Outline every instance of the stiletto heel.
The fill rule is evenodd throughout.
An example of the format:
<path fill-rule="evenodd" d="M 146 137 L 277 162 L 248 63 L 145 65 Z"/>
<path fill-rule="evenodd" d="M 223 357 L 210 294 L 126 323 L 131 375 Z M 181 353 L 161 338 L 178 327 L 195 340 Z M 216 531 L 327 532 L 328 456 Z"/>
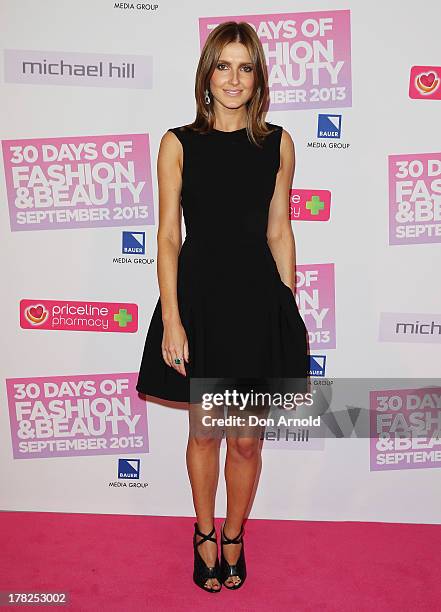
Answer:
<path fill-rule="evenodd" d="M 217 543 L 215 532 L 215 527 L 211 530 L 209 534 L 204 534 L 199 530 L 197 521 L 194 525 L 193 547 L 194 549 L 194 565 L 193 580 L 196 585 L 208 592 L 220 592 L 222 586 L 220 578 L 220 570 L 218 554 L 216 557 L 215 565 L 211 567 L 208 567 L 202 558 L 199 552 L 198 547 L 201 543 L 208 540 Z M 219 588 L 210 587 L 205 584 L 208 579 L 217 579 L 219 583 Z M 196 537 L 198 534 L 202 538 L 198 543 Z"/>
<path fill-rule="evenodd" d="M 231 539 L 226 537 L 224 533 L 224 528 L 225 522 L 224 522 L 221 529 L 221 557 L 220 568 L 221 582 L 227 589 L 237 589 L 242 586 L 246 578 L 246 567 L 243 537 L 243 523 L 239 533 L 236 537 Z M 226 560 L 223 553 L 223 544 L 242 544 L 239 556 L 235 564 L 230 565 Z M 233 576 L 237 576 L 241 579 L 239 583 L 231 585 L 225 584 L 226 580 Z"/>

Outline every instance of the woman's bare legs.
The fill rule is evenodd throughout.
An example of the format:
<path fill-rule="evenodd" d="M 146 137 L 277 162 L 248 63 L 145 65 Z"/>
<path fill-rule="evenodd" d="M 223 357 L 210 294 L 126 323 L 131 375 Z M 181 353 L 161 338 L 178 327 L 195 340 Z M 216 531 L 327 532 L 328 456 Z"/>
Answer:
<path fill-rule="evenodd" d="M 192 490 L 193 501 L 199 530 L 207 535 L 212 530 L 214 522 L 215 500 L 219 474 L 219 453 L 221 437 L 218 429 L 211 435 L 207 435 L 208 431 L 201 431 L 200 419 L 205 413 L 197 404 L 192 404 L 189 411 L 189 419 L 190 429 L 186 453 L 187 468 Z M 208 566 L 214 566 L 217 555 L 217 545 L 211 541 L 205 541 L 198 547 L 201 557 Z M 218 589 L 222 587 L 216 577 L 206 580 L 206 586 Z M 203 537 L 196 535 L 197 541 L 200 541 Z"/>
<path fill-rule="evenodd" d="M 227 451 L 224 471 L 227 491 L 227 513 L 224 528 L 224 533 L 227 538 L 235 538 L 239 533 L 251 499 L 261 458 L 261 434 L 264 428 L 257 426 L 235 426 L 227 429 L 226 439 L 227 443 Z M 226 561 L 230 564 L 235 564 L 239 556 L 242 543 L 225 545 L 223 549 Z M 264 407 L 256 411 L 252 410 L 243 412 L 235 409 L 230 409 L 229 414 L 247 418 L 248 414 L 256 414 L 260 417 L 266 417 L 269 409 Z M 242 580 L 237 576 L 231 576 L 226 581 L 227 586 L 237 584 Z"/>
<path fill-rule="evenodd" d="M 227 451 L 224 471 L 227 491 L 227 510 L 224 528 L 224 533 L 227 538 L 234 538 L 239 534 L 252 494 L 260 459 L 259 440 L 255 438 L 235 437 L 227 437 Z M 242 544 L 227 544 L 223 549 L 225 558 L 229 564 L 233 564 L 237 561 Z M 239 583 L 241 579 L 237 576 L 233 576 L 227 579 L 226 584 L 231 585 Z"/>
<path fill-rule="evenodd" d="M 196 404 L 192 404 L 189 411 L 190 430 L 186 455 L 187 467 L 191 485 L 194 505 L 199 529 L 204 533 L 210 533 L 214 522 L 215 499 L 219 475 L 219 452 L 222 435 L 222 429 L 218 427 L 210 429 L 201 425 L 201 417 L 207 414 L 224 417 L 223 408 L 219 408 L 216 413 L 208 413 Z M 260 437 L 262 427 L 234 427 L 226 427 L 227 452 L 224 471 L 227 491 L 227 512 L 224 529 L 225 537 L 233 538 L 239 533 L 253 492 L 256 476 L 260 461 L 261 444 Z M 201 556 L 208 566 L 214 566 L 218 548 L 214 542 L 206 541 L 199 548 Z M 229 544 L 224 547 L 224 554 L 226 561 L 233 565 L 239 557 L 241 544 Z M 215 588 L 221 588 L 217 579 L 208 579 L 206 585 Z M 226 581 L 229 586 L 240 582 L 239 576 L 233 576 Z M 230 408 L 227 414 L 243 416 L 243 413 Z M 259 416 L 266 416 L 268 409 L 263 409 Z M 197 541 L 203 538 L 197 535 Z"/>

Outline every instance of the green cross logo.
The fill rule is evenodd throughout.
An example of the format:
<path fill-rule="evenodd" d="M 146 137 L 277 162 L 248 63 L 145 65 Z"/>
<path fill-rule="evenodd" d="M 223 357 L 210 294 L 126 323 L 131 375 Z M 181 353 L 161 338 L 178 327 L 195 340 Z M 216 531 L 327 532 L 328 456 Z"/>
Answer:
<path fill-rule="evenodd" d="M 306 208 L 309 209 L 312 215 L 318 215 L 320 210 L 323 210 L 324 206 L 324 202 L 320 200 L 319 196 L 315 195 L 313 195 L 310 200 L 306 202 Z"/>
<path fill-rule="evenodd" d="M 132 322 L 132 315 L 126 311 L 128 310 L 126 309 L 121 309 L 120 307 L 118 314 L 114 314 L 114 321 L 118 321 L 119 327 L 126 327 L 128 322 Z"/>

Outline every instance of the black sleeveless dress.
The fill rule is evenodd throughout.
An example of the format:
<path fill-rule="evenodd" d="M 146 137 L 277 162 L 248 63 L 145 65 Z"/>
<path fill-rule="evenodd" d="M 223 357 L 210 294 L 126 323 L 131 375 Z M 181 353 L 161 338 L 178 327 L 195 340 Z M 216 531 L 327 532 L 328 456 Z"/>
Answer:
<path fill-rule="evenodd" d="M 291 289 L 282 281 L 266 238 L 269 208 L 280 163 L 281 126 L 266 123 L 274 131 L 267 136 L 261 149 L 249 141 L 246 128 L 228 132 L 213 130 L 207 134 L 198 134 L 183 126 L 170 129 L 181 142 L 183 149 L 183 174 L 181 198 L 186 234 L 178 259 L 177 296 L 181 320 L 187 335 L 189 347 L 189 363 L 184 361 L 185 377 L 164 362 L 161 348 L 163 329 L 160 297 L 155 307 L 147 334 L 136 388 L 138 392 L 167 400 L 189 402 L 190 377 L 229 378 L 262 378 L 273 377 L 306 378 L 308 369 L 307 331 Z"/>

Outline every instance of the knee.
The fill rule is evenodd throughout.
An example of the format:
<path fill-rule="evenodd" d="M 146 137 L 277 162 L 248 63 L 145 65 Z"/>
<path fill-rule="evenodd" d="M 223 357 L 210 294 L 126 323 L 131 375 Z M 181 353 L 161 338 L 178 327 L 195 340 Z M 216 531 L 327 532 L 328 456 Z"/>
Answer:
<path fill-rule="evenodd" d="M 189 436 L 189 446 L 199 451 L 204 451 L 208 452 L 216 449 L 219 444 L 219 440 L 215 438 L 206 436 Z"/>
<path fill-rule="evenodd" d="M 227 439 L 228 450 L 242 459 L 249 459 L 254 458 L 258 451 L 258 440 L 253 438 L 254 439 L 242 438 L 239 437 Z"/>

